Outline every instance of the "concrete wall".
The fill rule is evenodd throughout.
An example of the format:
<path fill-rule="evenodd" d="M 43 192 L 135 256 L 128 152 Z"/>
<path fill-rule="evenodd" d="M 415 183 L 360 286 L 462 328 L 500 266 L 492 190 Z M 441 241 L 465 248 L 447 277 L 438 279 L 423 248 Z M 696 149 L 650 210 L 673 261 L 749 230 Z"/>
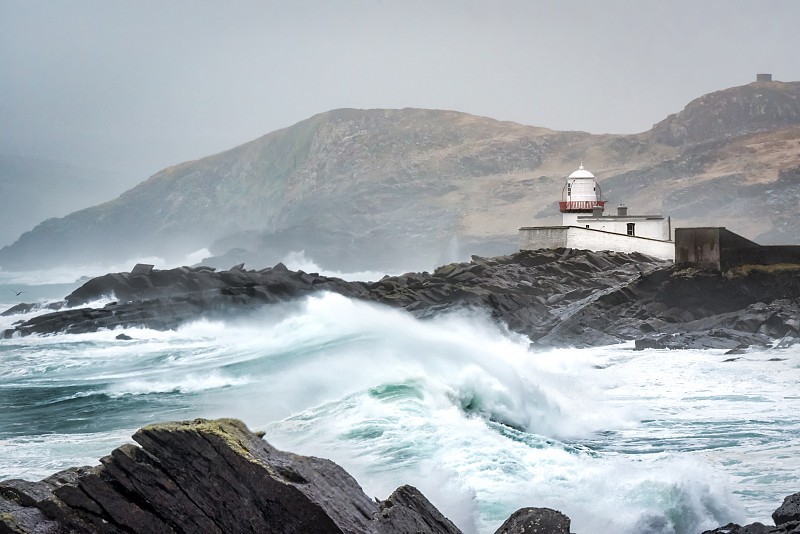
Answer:
<path fill-rule="evenodd" d="M 674 260 L 675 250 L 674 243 L 667 241 L 663 241 L 571 226 L 559 227 L 528 227 L 519 229 L 520 250 L 529 250 L 567 248 L 596 251 L 611 250 L 621 252 L 639 252 L 662 259 Z"/>
<path fill-rule="evenodd" d="M 737 266 L 749 264 L 762 265 L 771 265 L 781 263 L 800 263 L 800 246 L 762 246 L 722 227 L 704 227 L 700 228 L 678 228 L 675 232 L 675 263 L 694 266 L 713 268 L 717 270 L 724 271 Z"/>
<path fill-rule="evenodd" d="M 675 263 L 720 269 L 720 243 L 719 228 L 711 227 L 705 228 L 676 228 L 675 233 Z"/>
<path fill-rule="evenodd" d="M 520 250 L 533 250 L 546 249 L 569 248 L 567 236 L 567 231 L 569 227 L 564 226 L 558 227 L 538 227 L 520 228 L 519 233 L 519 246 Z"/>
<path fill-rule="evenodd" d="M 641 216 L 627 215 L 623 216 L 611 215 L 596 217 L 583 213 L 564 213 L 562 217 L 562 226 L 573 226 L 627 235 L 627 223 L 634 223 L 634 236 L 667 241 L 671 239 L 669 220 L 658 216 Z"/>

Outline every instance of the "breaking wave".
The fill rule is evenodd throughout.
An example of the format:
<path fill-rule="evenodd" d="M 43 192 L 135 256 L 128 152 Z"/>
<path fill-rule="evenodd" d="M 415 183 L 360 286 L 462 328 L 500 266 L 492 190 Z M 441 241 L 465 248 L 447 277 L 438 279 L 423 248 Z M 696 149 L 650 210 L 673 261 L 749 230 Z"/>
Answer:
<path fill-rule="evenodd" d="M 280 448 L 333 459 L 351 472 L 370 495 L 384 498 L 399 484 L 415 484 L 465 532 L 492 533 L 507 516 L 522 506 L 548 506 L 570 515 L 574 531 L 602 533 L 694 533 L 732 521 L 765 520 L 784 495 L 793 492 L 798 461 L 786 454 L 780 465 L 773 461 L 776 450 L 796 450 L 800 434 L 800 397 L 789 394 L 800 375 L 800 350 L 781 351 L 781 361 L 771 361 L 773 354 L 754 353 L 736 362 L 722 363 L 722 354 L 714 351 L 634 352 L 628 346 L 532 352 L 527 338 L 505 330 L 483 316 L 451 312 L 423 322 L 403 312 L 326 293 L 231 321 L 197 321 L 171 333 L 127 328 L 128 341 L 115 339 L 120 331 L 0 340 L 0 457 L 0 477 L 40 478 L 60 468 L 96 461 L 146 423 L 200 417 L 236 417 L 267 433 L 267 439 Z"/>

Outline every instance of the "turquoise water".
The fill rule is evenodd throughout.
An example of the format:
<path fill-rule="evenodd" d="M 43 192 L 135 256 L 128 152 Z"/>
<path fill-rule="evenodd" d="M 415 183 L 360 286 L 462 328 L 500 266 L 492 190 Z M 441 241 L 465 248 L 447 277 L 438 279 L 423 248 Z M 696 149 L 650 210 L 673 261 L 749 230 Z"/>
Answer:
<path fill-rule="evenodd" d="M 333 459 L 352 473 L 370 496 L 385 498 L 399 484 L 414 484 L 465 532 L 492 533 L 516 508 L 547 505 L 571 516 L 574 533 L 695 533 L 730 522 L 771 521 L 769 516 L 785 496 L 796 491 L 800 437 L 800 348 L 754 351 L 730 363 L 721 351 L 634 351 L 628 346 L 530 352 L 527 339 L 494 326 L 486 317 L 451 314 L 421 322 L 400 311 L 326 294 L 226 322 L 199 321 L 174 332 L 127 329 L 131 342 L 114 339 L 119 331 L 0 340 L 0 478 L 38 479 L 66 466 L 94 464 L 146 423 L 202 417 L 239 417 L 279 448 Z M 0 330 L 18 318 L 0 318 Z"/>

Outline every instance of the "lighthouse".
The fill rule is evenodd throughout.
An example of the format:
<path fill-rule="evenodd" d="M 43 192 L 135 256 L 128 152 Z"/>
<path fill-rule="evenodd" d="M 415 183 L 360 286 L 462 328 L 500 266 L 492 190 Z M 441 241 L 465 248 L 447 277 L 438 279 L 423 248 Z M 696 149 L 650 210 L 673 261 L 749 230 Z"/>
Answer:
<path fill-rule="evenodd" d="M 595 177 L 590 171 L 586 170 L 581 162 L 578 169 L 569 175 L 562 190 L 562 197 L 559 203 L 563 226 L 578 226 L 577 217 L 589 214 L 600 216 L 604 210 L 605 203 L 602 199 L 600 187 L 596 182 Z"/>
<path fill-rule="evenodd" d="M 561 248 L 600 251 L 639 252 L 660 258 L 675 260 L 675 246 L 671 239 L 671 219 L 658 215 L 638 215 L 628 214 L 627 206 L 621 203 L 614 214 L 604 215 L 606 201 L 602 197 L 601 189 L 592 173 L 584 168 L 582 161 L 579 168 L 566 178 L 559 203 L 559 209 L 562 215 L 562 226 L 524 227 L 519 229 L 520 250 L 556 249 Z"/>

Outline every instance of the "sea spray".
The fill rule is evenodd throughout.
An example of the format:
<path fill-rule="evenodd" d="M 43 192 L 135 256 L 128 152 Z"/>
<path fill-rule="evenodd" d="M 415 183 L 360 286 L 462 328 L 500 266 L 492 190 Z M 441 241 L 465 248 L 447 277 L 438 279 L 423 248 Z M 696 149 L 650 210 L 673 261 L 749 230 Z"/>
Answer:
<path fill-rule="evenodd" d="M 280 448 L 330 458 L 346 467 L 371 495 L 383 498 L 399 484 L 415 484 L 466 532 L 491 533 L 513 510 L 523 506 L 551 506 L 570 515 L 575 532 L 661 532 L 694 533 L 732 521 L 764 520 L 784 495 L 796 491 L 797 460 L 790 454 L 799 444 L 800 397 L 793 392 L 799 375 L 800 351 L 751 352 L 734 361 L 719 351 L 633 351 L 627 346 L 530 352 L 527 339 L 497 326 L 485 316 L 451 313 L 420 322 L 404 312 L 328 294 L 276 306 L 234 321 L 198 321 L 171 333 L 127 328 L 131 340 L 116 340 L 117 331 L 0 340 L 0 477 L 40 478 L 62 468 L 94 461 L 125 441 L 136 428 L 152 422 L 200 417 L 240 417 L 253 429 L 267 429 L 267 439 Z"/>

